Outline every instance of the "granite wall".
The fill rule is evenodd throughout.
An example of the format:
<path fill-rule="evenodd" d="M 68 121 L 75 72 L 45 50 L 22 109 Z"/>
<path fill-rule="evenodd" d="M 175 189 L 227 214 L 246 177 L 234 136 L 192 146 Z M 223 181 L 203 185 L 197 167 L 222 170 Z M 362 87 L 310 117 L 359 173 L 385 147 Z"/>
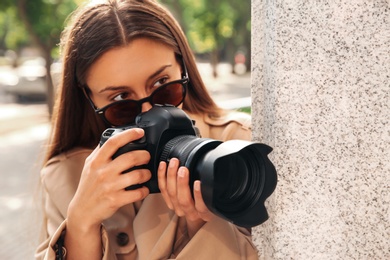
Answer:
<path fill-rule="evenodd" d="M 252 110 L 254 130 L 254 140 L 266 143 L 275 148 L 270 157 L 278 170 L 278 187 L 266 203 L 270 216 L 268 221 L 254 229 L 254 240 L 262 259 L 390 259 L 390 28 L 390 0 L 325 1 L 279 0 L 252 0 Z"/>

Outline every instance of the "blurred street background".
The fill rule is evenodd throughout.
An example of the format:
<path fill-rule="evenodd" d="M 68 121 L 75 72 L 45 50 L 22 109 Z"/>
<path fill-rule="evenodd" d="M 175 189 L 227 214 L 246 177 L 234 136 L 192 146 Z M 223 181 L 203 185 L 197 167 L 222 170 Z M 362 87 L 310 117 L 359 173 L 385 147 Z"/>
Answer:
<path fill-rule="evenodd" d="M 50 115 L 53 105 L 53 98 L 61 68 L 58 44 L 66 16 L 84 0 L 47 1 L 43 0 L 0 0 L 0 7 L 0 260 L 9 260 L 32 259 L 37 245 L 41 222 L 39 184 L 39 174 L 44 153 L 45 143 L 50 131 Z M 239 1 L 233 0 L 207 1 L 159 0 L 170 9 L 182 26 L 198 61 L 198 67 L 211 95 L 224 108 L 250 107 L 250 28 L 250 0 Z"/>

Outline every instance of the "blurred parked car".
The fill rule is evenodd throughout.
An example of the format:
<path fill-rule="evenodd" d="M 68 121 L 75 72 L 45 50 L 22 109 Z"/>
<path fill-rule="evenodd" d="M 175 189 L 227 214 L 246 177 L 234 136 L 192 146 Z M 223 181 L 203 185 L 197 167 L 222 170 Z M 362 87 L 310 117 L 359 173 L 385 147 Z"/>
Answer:
<path fill-rule="evenodd" d="M 42 57 L 36 57 L 38 58 L 29 59 L 25 61 L 19 66 L 14 71 L 16 78 L 12 81 L 5 85 L 4 89 L 5 93 L 15 96 L 16 100 L 21 102 L 33 100 L 46 100 L 47 96 L 46 76 L 45 61 Z M 56 83 L 58 78 L 60 67 L 58 64 L 52 64 L 52 72 L 53 82 Z"/>

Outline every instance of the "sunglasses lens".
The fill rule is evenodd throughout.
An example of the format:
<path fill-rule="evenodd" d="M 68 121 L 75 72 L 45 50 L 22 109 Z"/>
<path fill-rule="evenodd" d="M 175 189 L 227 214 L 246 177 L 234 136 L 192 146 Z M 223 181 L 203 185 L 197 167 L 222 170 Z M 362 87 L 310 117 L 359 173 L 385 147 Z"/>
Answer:
<path fill-rule="evenodd" d="M 151 102 L 154 104 L 167 105 L 167 104 L 171 105 L 176 106 L 183 102 L 184 96 L 184 87 L 182 83 L 180 82 L 173 82 L 163 86 L 156 90 L 151 98 Z"/>
<path fill-rule="evenodd" d="M 127 101 L 113 103 L 112 106 L 108 107 L 105 111 L 104 115 L 107 121 L 111 123 L 112 125 L 117 126 L 121 126 L 133 123 L 137 115 L 141 112 L 136 102 L 131 100 L 125 100 Z"/>
<path fill-rule="evenodd" d="M 104 110 L 104 116 L 106 120 L 113 126 L 122 126 L 134 123 L 136 116 L 142 112 L 142 103 L 149 102 L 153 105 L 157 104 L 164 105 L 170 105 L 177 106 L 182 103 L 185 95 L 185 89 L 182 82 L 172 82 L 159 88 L 149 97 L 139 101 L 127 100 L 115 102 L 108 106 Z"/>

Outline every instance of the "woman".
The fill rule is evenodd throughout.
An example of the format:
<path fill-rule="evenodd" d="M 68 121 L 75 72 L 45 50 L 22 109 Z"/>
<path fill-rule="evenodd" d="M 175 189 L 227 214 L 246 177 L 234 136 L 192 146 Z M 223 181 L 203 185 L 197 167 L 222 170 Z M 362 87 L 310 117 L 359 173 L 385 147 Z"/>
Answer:
<path fill-rule="evenodd" d="M 44 226 L 43 239 L 37 251 L 37 259 L 127 259 L 257 259 L 257 252 L 251 241 L 250 231 L 236 226 L 212 214 L 205 205 L 200 190 L 200 181 L 195 181 L 192 194 L 189 185 L 189 171 L 174 157 L 168 164 L 161 162 L 158 169 L 158 183 L 161 193 L 149 194 L 148 188 L 142 187 L 132 190 L 124 190 L 129 186 L 147 182 L 151 177 L 150 170 L 140 168 L 121 175 L 126 169 L 146 164 L 151 157 L 147 150 L 138 150 L 125 153 L 114 159 L 113 154 L 122 146 L 143 137 L 144 131 L 135 127 L 112 137 L 102 146 L 98 145 L 102 132 L 108 127 L 132 124 L 136 115 L 149 110 L 154 104 L 163 103 L 181 107 L 195 122 L 202 136 L 217 139 L 250 139 L 249 120 L 244 116 L 228 115 L 217 107 L 208 94 L 197 70 L 194 57 L 180 28 L 169 12 L 154 1 L 118 0 L 109 0 L 84 6 L 75 13 L 71 24 L 64 32 L 62 40 L 64 70 L 53 117 L 53 131 L 48 149 L 46 162 L 41 174 L 45 198 Z"/>

